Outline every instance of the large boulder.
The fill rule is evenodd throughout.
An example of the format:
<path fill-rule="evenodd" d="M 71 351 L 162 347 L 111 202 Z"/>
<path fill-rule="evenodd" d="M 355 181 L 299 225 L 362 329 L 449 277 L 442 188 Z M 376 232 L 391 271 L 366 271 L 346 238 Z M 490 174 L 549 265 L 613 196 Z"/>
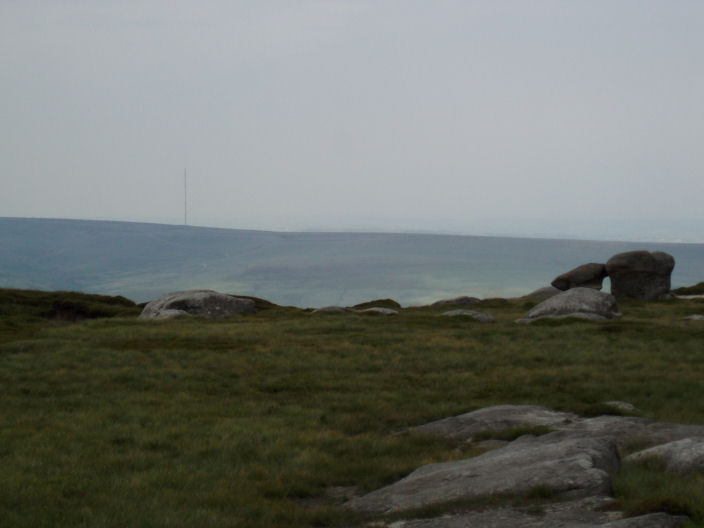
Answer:
<path fill-rule="evenodd" d="M 611 281 L 611 293 L 617 297 L 627 297 L 645 300 L 651 300 L 659 298 L 669 293 L 671 285 L 671 274 L 675 264 L 675 260 L 670 254 L 663 252 L 650 252 L 642 250 L 616 254 L 606 262 L 606 269 Z"/>
<path fill-rule="evenodd" d="M 233 296 L 209 290 L 187 290 L 166 294 L 148 303 L 141 313 L 140 318 L 147 319 L 165 319 L 182 315 L 189 315 L 210 318 L 221 318 L 243 313 L 252 313 L 256 311 L 255 302 L 250 299 Z"/>
<path fill-rule="evenodd" d="M 607 275 L 605 264 L 595 263 L 589 263 L 580 266 L 560 275 L 551 282 L 552 286 L 562 291 L 577 287 L 586 287 L 601 290 L 602 286 L 603 280 Z"/>
<path fill-rule="evenodd" d="M 532 308 L 523 319 L 520 319 L 516 322 L 527 323 L 544 318 L 561 318 L 572 317 L 595 320 L 606 320 L 616 318 L 621 316 L 614 296 L 591 288 L 579 287 L 570 289 L 562 293 L 549 298 Z"/>

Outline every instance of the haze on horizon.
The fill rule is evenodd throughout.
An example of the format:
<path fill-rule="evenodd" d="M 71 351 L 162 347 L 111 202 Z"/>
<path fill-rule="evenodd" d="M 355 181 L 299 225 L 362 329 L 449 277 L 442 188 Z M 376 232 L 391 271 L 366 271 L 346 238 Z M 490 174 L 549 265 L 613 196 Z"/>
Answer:
<path fill-rule="evenodd" d="M 277 230 L 363 230 L 704 242 L 704 97 L 704 3 L 693 0 L 670 2 L 648 0 L 600 1 L 371 1 L 365 0 L 239 1 L 127 0 L 122 2 L 26 0 L 0 3 L 0 216 L 101 219 L 183 223 L 183 168 L 189 172 L 188 219 L 194 225 Z"/>

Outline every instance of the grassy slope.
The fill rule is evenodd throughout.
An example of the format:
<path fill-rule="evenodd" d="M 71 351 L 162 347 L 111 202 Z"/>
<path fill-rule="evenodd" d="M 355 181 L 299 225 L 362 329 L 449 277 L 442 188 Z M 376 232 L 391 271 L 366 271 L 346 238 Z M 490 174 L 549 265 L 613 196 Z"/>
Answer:
<path fill-rule="evenodd" d="M 511 322 L 531 305 L 531 301 L 486 301 L 480 308 L 499 319 L 493 326 L 440 316 L 432 309 L 411 309 L 391 318 L 345 314 L 317 314 L 278 308 L 225 321 L 177 320 L 151 323 L 130 318 L 88 320 L 75 324 L 34 320 L 31 333 L 5 331 L 0 351 L 0 391 L 3 395 L 3 411 L 0 415 L 0 515 L 4 526 L 209 526 L 294 527 L 354 524 L 354 520 L 325 495 L 331 486 L 357 486 L 367 491 L 399 478 L 421 464 L 472 455 L 466 445 L 403 434 L 405 427 L 495 403 L 533 403 L 588 413 L 606 399 L 632 401 L 649 419 L 704 423 L 701 381 L 704 370 L 704 324 L 680 320 L 683 315 L 704 312 L 704 304 L 682 300 L 654 303 L 622 302 L 623 320 L 607 323 L 572 321 L 518 325 Z M 643 506 L 677 494 L 676 482 L 654 469 L 626 468 L 617 486 L 627 507 Z M 704 484 L 698 475 L 688 477 L 686 505 L 704 527 Z"/>

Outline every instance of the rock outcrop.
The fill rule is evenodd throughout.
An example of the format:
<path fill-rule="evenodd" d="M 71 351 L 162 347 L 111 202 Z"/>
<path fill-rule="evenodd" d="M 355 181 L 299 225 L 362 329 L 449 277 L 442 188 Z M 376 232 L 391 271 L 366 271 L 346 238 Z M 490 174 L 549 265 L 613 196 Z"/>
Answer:
<path fill-rule="evenodd" d="M 185 315 L 198 316 L 208 318 L 221 318 L 243 313 L 254 313 L 256 309 L 254 300 L 242 298 L 209 290 L 186 290 L 163 295 L 147 304 L 139 317 L 143 319 L 165 319 Z"/>
<path fill-rule="evenodd" d="M 604 278 L 607 276 L 606 267 L 604 264 L 596 263 L 589 263 L 580 266 L 560 275 L 552 281 L 551 285 L 556 288 L 564 291 L 572 288 L 581 287 L 586 287 L 601 290 Z"/>
<path fill-rule="evenodd" d="M 649 300 L 657 299 L 669 293 L 671 284 L 671 274 L 675 264 L 674 258 L 666 252 L 650 252 L 643 250 L 617 254 L 610 258 L 606 264 L 606 269 L 611 281 L 611 293 L 616 297 L 627 297 L 636 299 Z"/>
<path fill-rule="evenodd" d="M 443 313 L 442 316 L 455 317 L 468 317 L 474 319 L 483 323 L 491 323 L 495 322 L 495 318 L 490 315 L 485 313 L 472 310 L 460 309 L 455 310 L 451 310 Z"/>
<path fill-rule="evenodd" d="M 412 519 L 393 523 L 399 528 L 496 528 L 506 526 L 532 528 L 560 526 L 566 528 L 671 528 L 685 522 L 687 518 L 659 512 L 623 519 L 621 513 L 605 506 L 610 502 L 611 481 L 620 463 L 617 449 L 637 442 L 658 447 L 643 450 L 628 457 L 634 462 L 656 456 L 662 458 L 666 468 L 676 472 L 704 469 L 704 426 L 653 422 L 635 417 L 608 415 L 588 418 L 531 405 L 499 405 L 436 421 L 411 429 L 414 434 L 437 434 L 459 440 L 471 441 L 485 433 L 520 427 L 548 427 L 553 431 L 541 436 L 527 435 L 470 459 L 426 465 L 417 469 L 398 482 L 349 501 L 347 507 L 358 512 L 373 515 L 406 511 Z M 500 495 L 525 496 L 533 493 L 558 500 L 541 504 L 539 514 L 518 506 L 484 507 L 434 518 L 413 520 L 413 511 L 419 508 Z"/>
<path fill-rule="evenodd" d="M 516 322 L 529 323 L 542 318 L 561 318 L 572 317 L 595 320 L 607 320 L 622 316 L 617 307 L 615 296 L 589 288 L 580 287 L 571 289 L 549 298 L 532 308 L 523 319 Z"/>
<path fill-rule="evenodd" d="M 402 511 L 426 506 L 499 494 L 526 494 L 535 489 L 548 489 L 556 495 L 566 494 L 569 498 L 604 494 L 609 491 L 611 474 L 618 468 L 619 462 L 615 444 L 607 439 L 599 438 L 581 438 L 575 435 L 558 432 L 538 437 L 527 435 L 505 446 L 466 460 L 426 465 L 416 470 L 400 481 L 348 502 L 348 506 L 357 512 L 379 514 Z"/>

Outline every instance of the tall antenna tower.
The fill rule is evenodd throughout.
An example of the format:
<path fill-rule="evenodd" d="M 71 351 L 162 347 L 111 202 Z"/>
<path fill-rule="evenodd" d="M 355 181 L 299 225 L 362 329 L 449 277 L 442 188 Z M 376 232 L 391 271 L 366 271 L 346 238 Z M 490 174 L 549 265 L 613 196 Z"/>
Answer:
<path fill-rule="evenodd" d="M 184 225 L 187 225 L 187 177 L 186 170 L 184 167 Z"/>

